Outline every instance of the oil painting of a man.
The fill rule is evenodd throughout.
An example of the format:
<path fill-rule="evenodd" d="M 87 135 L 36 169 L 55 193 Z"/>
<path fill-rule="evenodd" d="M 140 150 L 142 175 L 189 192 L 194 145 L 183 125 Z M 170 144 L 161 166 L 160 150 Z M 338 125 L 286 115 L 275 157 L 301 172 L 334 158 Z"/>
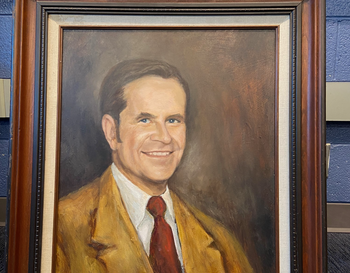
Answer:
<path fill-rule="evenodd" d="M 277 123 L 276 33 L 275 29 L 201 29 L 68 29 L 62 31 L 62 61 L 59 117 L 57 194 L 58 199 L 55 217 L 54 250 L 56 272 L 263 272 L 275 272 L 278 266 L 278 198 Z"/>
<path fill-rule="evenodd" d="M 112 154 L 112 164 L 101 176 L 85 186 L 61 199 L 58 205 L 58 215 L 56 272 L 154 272 L 158 273 L 179 272 L 253 272 L 249 262 L 240 244 L 232 233 L 220 223 L 184 201 L 176 194 L 168 188 L 168 182 L 181 162 L 186 145 L 186 124 L 190 116 L 189 112 L 190 88 L 176 67 L 162 61 L 137 59 L 121 62 L 112 68 L 103 81 L 100 93 L 100 108 L 102 115 L 102 128 Z"/>

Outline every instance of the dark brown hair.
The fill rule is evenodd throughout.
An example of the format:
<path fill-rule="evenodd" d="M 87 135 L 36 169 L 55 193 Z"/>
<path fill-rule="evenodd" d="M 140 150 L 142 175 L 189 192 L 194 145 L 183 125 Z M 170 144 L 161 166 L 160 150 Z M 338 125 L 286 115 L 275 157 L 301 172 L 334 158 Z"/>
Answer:
<path fill-rule="evenodd" d="M 102 116 L 105 114 L 110 114 L 119 124 L 119 114 L 126 108 L 127 104 L 124 98 L 124 87 L 129 83 L 145 76 L 158 76 L 167 79 L 176 79 L 182 86 L 186 95 L 186 120 L 189 115 L 189 101 L 190 97 L 188 84 L 182 77 L 177 68 L 165 62 L 156 60 L 136 59 L 134 60 L 130 60 L 124 61 L 111 68 L 107 75 L 104 79 L 100 91 L 100 109 Z"/>

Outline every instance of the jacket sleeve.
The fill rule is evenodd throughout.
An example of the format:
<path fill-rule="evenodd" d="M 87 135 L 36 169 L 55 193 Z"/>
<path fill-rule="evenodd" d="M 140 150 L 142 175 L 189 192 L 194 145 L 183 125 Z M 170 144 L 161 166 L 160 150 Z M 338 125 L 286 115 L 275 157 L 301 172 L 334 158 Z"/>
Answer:
<path fill-rule="evenodd" d="M 60 243 L 58 242 L 57 241 L 56 256 L 56 268 L 54 272 L 59 273 L 69 273 L 71 272 L 70 267 L 68 260 L 68 259 L 62 248 Z"/>

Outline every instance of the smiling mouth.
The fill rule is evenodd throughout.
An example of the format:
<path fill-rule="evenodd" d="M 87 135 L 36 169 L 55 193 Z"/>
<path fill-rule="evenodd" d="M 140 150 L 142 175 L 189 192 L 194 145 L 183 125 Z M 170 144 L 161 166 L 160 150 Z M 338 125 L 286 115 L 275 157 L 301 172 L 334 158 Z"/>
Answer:
<path fill-rule="evenodd" d="M 144 154 L 148 156 L 155 157 L 164 157 L 168 156 L 174 152 L 165 151 L 167 152 L 161 151 L 154 151 L 152 152 L 141 152 Z"/>

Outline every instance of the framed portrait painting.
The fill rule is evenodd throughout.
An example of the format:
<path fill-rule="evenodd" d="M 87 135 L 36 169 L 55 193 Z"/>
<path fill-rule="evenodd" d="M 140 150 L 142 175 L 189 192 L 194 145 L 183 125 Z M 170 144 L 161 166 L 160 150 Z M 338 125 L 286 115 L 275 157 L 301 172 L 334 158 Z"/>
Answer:
<path fill-rule="evenodd" d="M 9 255 L 8 272 L 295 272 L 325 272 L 324 186 L 323 5 L 320 1 L 275 2 L 175 3 L 70 2 L 66 1 L 29 3 L 18 1 L 17 6 L 14 83 L 12 173 L 10 220 Z M 20 252 L 26 257 L 25 265 L 14 262 Z M 24 240 L 26 247 L 19 244 L 20 237 Z M 23 129 L 31 133 L 24 137 Z"/>

